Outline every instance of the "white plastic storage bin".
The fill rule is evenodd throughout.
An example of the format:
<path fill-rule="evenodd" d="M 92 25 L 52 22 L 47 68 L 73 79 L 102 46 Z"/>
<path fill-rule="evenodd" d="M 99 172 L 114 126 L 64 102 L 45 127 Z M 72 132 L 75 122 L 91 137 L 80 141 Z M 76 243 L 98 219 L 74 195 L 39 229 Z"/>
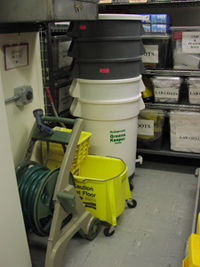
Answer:
<path fill-rule="evenodd" d="M 125 79 L 109 80 L 99 80 L 77 79 L 73 79 L 72 85 L 71 86 L 69 92 L 71 96 L 79 99 L 83 99 L 95 101 L 105 101 L 107 102 L 111 100 L 118 100 L 127 99 L 138 96 L 138 94 L 139 94 L 145 90 L 141 74 L 137 77 Z"/>
<path fill-rule="evenodd" d="M 146 110 L 141 110 L 138 116 L 138 120 L 137 141 L 137 147 L 140 148 L 156 150 L 161 150 L 162 146 L 163 136 L 163 130 L 165 117 L 165 113 L 163 110 L 145 109 Z"/>
<path fill-rule="evenodd" d="M 171 27 L 173 48 L 173 68 L 175 69 L 179 69 L 196 70 L 200 69 L 200 44 L 199 46 L 200 38 L 200 27 L 195 26 L 197 27 Z"/>
<path fill-rule="evenodd" d="M 170 35 L 166 34 L 157 34 L 159 33 L 151 34 L 147 34 L 146 32 L 146 34 L 142 36 L 142 39 L 146 52 L 142 57 L 142 62 L 143 62 L 146 69 L 165 69 L 167 64 L 168 47 L 169 45 Z"/>
<path fill-rule="evenodd" d="M 189 103 L 194 104 L 200 104 L 200 78 L 194 77 L 195 78 L 191 77 L 187 80 L 188 87 Z"/>
<path fill-rule="evenodd" d="M 162 102 L 177 103 L 179 98 L 180 87 L 181 83 L 181 78 L 179 77 L 160 76 L 159 76 L 154 76 L 152 79 L 154 92 L 154 96 L 155 102 Z"/>
<path fill-rule="evenodd" d="M 171 150 L 185 152 L 189 152 L 200 153 L 200 113 L 195 112 L 175 111 L 171 111 L 169 112 L 170 122 L 170 146 Z"/>

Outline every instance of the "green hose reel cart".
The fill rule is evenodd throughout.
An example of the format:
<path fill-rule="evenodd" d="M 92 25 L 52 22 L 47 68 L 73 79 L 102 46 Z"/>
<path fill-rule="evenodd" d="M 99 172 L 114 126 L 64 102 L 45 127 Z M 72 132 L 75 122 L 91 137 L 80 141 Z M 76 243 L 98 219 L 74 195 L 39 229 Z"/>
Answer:
<path fill-rule="evenodd" d="M 43 111 L 40 109 L 34 111 L 36 122 L 30 135 L 30 139 L 29 146 L 23 163 L 16 167 L 16 174 L 18 186 L 25 226 L 27 230 L 31 229 L 36 234 L 40 236 L 48 236 L 47 250 L 46 252 L 45 267 L 57 267 L 61 266 L 64 252 L 69 241 L 77 232 L 84 238 L 92 240 L 98 235 L 100 228 L 100 220 L 92 216 L 90 212 L 86 210 L 81 200 L 76 191 L 73 176 L 70 170 L 76 148 L 83 126 L 83 121 L 80 119 L 73 120 L 64 118 L 43 116 Z M 31 155 L 36 141 L 46 141 L 49 148 L 49 142 L 60 143 L 66 149 L 61 167 L 51 170 L 44 166 L 39 165 L 38 163 L 30 160 Z M 54 130 L 44 124 L 44 122 L 50 122 L 63 123 L 67 125 L 73 125 L 72 131 L 68 133 Z M 67 149 L 64 145 L 68 144 Z"/>

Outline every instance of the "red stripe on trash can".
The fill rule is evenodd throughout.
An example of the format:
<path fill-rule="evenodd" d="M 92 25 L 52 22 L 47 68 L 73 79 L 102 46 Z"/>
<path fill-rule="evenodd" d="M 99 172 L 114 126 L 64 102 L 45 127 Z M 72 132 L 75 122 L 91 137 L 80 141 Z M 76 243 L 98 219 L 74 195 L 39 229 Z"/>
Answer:
<path fill-rule="evenodd" d="M 99 72 L 102 73 L 109 73 L 109 69 L 99 69 Z"/>
<path fill-rule="evenodd" d="M 79 28 L 81 30 L 85 30 L 86 29 L 86 25 L 80 25 Z"/>

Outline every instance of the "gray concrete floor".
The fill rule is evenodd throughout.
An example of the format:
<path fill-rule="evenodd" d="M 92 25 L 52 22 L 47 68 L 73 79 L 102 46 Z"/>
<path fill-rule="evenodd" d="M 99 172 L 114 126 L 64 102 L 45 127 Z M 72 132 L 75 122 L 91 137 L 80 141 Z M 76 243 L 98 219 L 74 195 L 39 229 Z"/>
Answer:
<path fill-rule="evenodd" d="M 123 213 L 119 216 L 117 226 L 114 235 L 110 237 L 106 237 L 103 232 L 104 227 L 102 225 L 99 235 L 92 241 L 90 241 L 77 237 L 71 239 L 66 249 L 63 260 L 62 267 L 108 267 L 112 266 L 119 267 L 152 267 L 181 267 L 187 240 L 191 233 L 197 182 L 195 175 L 195 167 L 191 166 L 162 163 L 145 162 L 141 165 L 136 167 L 135 176 L 133 180 L 134 189 L 132 192 L 132 196 L 138 203 L 137 207 L 133 209 L 126 207 Z M 31 233 L 29 236 L 29 243 L 32 262 L 34 267 L 40 267 L 44 266 L 45 254 L 47 238 L 40 238 Z"/>

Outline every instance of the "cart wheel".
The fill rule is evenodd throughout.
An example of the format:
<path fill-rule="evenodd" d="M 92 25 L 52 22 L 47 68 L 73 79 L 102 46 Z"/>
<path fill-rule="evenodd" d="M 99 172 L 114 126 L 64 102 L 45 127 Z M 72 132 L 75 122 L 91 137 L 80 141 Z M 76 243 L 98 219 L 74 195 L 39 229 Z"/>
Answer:
<path fill-rule="evenodd" d="M 100 230 L 100 220 L 97 218 L 93 218 L 92 222 L 91 222 L 87 236 L 87 239 L 92 240 L 97 236 Z"/>
<path fill-rule="evenodd" d="M 113 235 L 115 231 L 115 227 L 111 226 L 109 226 L 105 228 L 104 231 L 104 235 L 107 236 L 112 236 Z"/>
<path fill-rule="evenodd" d="M 137 205 L 137 201 L 133 199 L 128 199 L 127 202 L 128 207 L 131 208 L 135 208 Z"/>

